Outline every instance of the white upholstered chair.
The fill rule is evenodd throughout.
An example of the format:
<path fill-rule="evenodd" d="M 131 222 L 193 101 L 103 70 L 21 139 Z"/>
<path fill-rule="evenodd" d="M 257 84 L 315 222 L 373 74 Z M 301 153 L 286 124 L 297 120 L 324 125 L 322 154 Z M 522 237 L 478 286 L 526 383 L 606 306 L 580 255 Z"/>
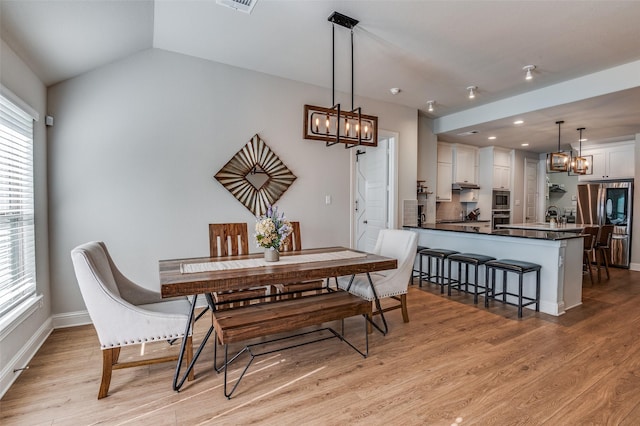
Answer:
<path fill-rule="evenodd" d="M 373 253 L 383 256 L 397 259 L 398 269 L 369 273 L 373 284 L 372 289 L 366 274 L 357 274 L 349 286 L 352 277 L 339 277 L 338 282 L 339 288 L 346 290 L 367 300 L 375 302 L 376 308 L 372 315 L 381 315 L 385 328 L 382 332 L 387 333 L 387 326 L 383 312 L 401 308 L 404 322 L 409 322 L 406 300 L 406 296 L 416 254 L 417 244 L 417 235 L 414 231 L 383 229 L 379 234 Z M 379 299 L 391 297 L 400 303 L 381 309 L 380 303 L 375 299 Z"/>
<path fill-rule="evenodd" d="M 178 360 L 178 355 L 119 363 L 120 347 L 154 341 L 167 341 L 184 337 L 187 322 L 190 310 L 190 304 L 186 298 L 162 299 L 160 294 L 139 286 L 128 279 L 117 269 L 103 242 L 89 242 L 74 248 L 71 252 L 72 261 L 79 286 L 89 314 L 98 335 L 102 350 L 103 358 L 102 378 L 97 399 L 107 397 L 110 384 L 112 370 Z M 191 361 L 193 354 L 191 336 L 187 336 L 185 355 L 187 366 Z M 189 379 L 193 379 L 194 375 L 192 370 Z"/>

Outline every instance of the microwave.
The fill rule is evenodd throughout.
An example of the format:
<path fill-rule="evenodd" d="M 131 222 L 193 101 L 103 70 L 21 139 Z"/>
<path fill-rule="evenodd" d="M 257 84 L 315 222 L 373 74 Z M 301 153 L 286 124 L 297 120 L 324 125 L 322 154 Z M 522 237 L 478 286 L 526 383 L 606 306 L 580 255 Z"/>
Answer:
<path fill-rule="evenodd" d="M 492 204 L 492 210 L 506 210 L 510 209 L 510 191 L 493 191 Z"/>

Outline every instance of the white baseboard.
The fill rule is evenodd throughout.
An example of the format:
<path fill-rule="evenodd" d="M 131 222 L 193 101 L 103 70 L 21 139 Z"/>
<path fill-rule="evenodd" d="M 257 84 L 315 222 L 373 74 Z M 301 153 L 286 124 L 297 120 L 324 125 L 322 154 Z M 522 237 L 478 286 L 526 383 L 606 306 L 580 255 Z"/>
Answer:
<path fill-rule="evenodd" d="M 640 271 L 640 263 L 630 263 L 630 265 L 629 269 L 635 271 Z"/>
<path fill-rule="evenodd" d="M 0 372 L 0 397 L 1 399 L 9 388 L 21 373 L 21 371 L 13 372 L 17 369 L 26 367 L 53 330 L 52 322 L 49 318 L 31 337 L 16 355 L 4 366 Z"/>
<path fill-rule="evenodd" d="M 70 327 L 89 324 L 93 324 L 87 311 L 84 311 L 80 311 L 58 314 L 52 316 L 52 324 L 54 329 Z"/>

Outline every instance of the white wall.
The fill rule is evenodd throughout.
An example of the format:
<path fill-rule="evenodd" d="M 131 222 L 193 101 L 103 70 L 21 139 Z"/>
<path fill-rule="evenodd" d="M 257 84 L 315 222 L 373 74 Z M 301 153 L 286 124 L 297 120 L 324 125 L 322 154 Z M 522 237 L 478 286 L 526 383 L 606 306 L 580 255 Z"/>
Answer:
<path fill-rule="evenodd" d="M 40 114 L 40 120 L 34 123 L 34 163 L 35 197 L 36 265 L 37 293 L 43 296 L 35 311 L 10 331 L 6 330 L 0 332 L 0 397 L 18 375 L 12 369 L 24 367 L 52 329 L 50 317 L 51 313 L 49 273 L 48 226 L 47 199 L 47 140 L 44 119 L 46 112 L 46 87 L 5 42 L 0 40 L 1 59 L 0 64 L 0 82 L 7 88 Z"/>
<path fill-rule="evenodd" d="M 437 166 L 437 136 L 432 132 L 433 121 L 427 117 L 420 115 L 418 119 L 419 123 L 419 132 L 418 155 L 419 160 L 417 176 L 419 180 L 424 180 L 429 192 L 433 193 L 427 196 L 425 213 L 427 223 L 435 223 L 436 217 L 436 200 Z M 413 199 L 417 195 L 413 193 Z"/>
<path fill-rule="evenodd" d="M 526 202 L 526 198 L 524 193 L 525 177 L 525 158 L 529 158 L 538 161 L 538 154 L 520 150 L 513 150 L 513 168 L 512 173 L 513 177 L 512 194 L 512 198 L 513 208 L 511 218 L 511 223 L 521 223 L 525 222 L 525 217 L 524 213 Z M 544 203 L 544 197 L 538 197 L 538 201 Z M 544 180 L 544 176 L 539 176 L 538 179 Z M 519 201 L 519 205 L 515 206 L 516 200 Z"/>
<path fill-rule="evenodd" d="M 633 214 L 632 233 L 631 250 L 630 269 L 636 271 L 640 271 L 640 133 L 635 135 L 635 169 L 633 198 Z"/>
<path fill-rule="evenodd" d="M 303 104 L 327 105 L 331 98 L 330 90 L 156 49 L 152 49 L 49 88 L 48 111 L 56 118 L 49 135 L 51 275 L 53 289 L 52 312 L 59 315 L 85 311 L 85 307 L 78 290 L 69 256 L 72 247 L 90 240 L 104 240 L 122 271 L 132 279 L 149 288 L 159 289 L 157 263 L 159 259 L 208 255 L 208 223 L 240 221 L 255 224 L 252 214 L 220 185 L 212 176 L 257 132 L 298 178 L 277 204 L 289 219 L 302 221 L 303 246 L 349 245 L 350 208 L 349 189 L 350 152 L 341 146 L 326 148 L 324 142 L 302 140 Z M 415 195 L 417 160 L 417 110 L 369 100 L 357 100 L 367 114 L 379 115 L 379 128 L 399 133 L 399 200 Z M 325 195 L 331 195 L 333 204 L 325 205 Z"/>

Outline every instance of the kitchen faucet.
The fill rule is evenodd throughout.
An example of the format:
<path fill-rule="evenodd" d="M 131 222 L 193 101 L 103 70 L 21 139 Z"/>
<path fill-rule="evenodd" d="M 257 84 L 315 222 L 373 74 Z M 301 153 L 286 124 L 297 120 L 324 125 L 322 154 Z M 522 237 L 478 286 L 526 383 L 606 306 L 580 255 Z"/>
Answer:
<path fill-rule="evenodd" d="M 552 210 L 555 214 L 553 216 L 557 218 L 559 215 L 559 211 L 557 207 L 552 205 L 550 206 L 548 206 L 546 212 L 545 216 L 546 221 L 549 221 L 552 216 L 552 214 Z"/>

